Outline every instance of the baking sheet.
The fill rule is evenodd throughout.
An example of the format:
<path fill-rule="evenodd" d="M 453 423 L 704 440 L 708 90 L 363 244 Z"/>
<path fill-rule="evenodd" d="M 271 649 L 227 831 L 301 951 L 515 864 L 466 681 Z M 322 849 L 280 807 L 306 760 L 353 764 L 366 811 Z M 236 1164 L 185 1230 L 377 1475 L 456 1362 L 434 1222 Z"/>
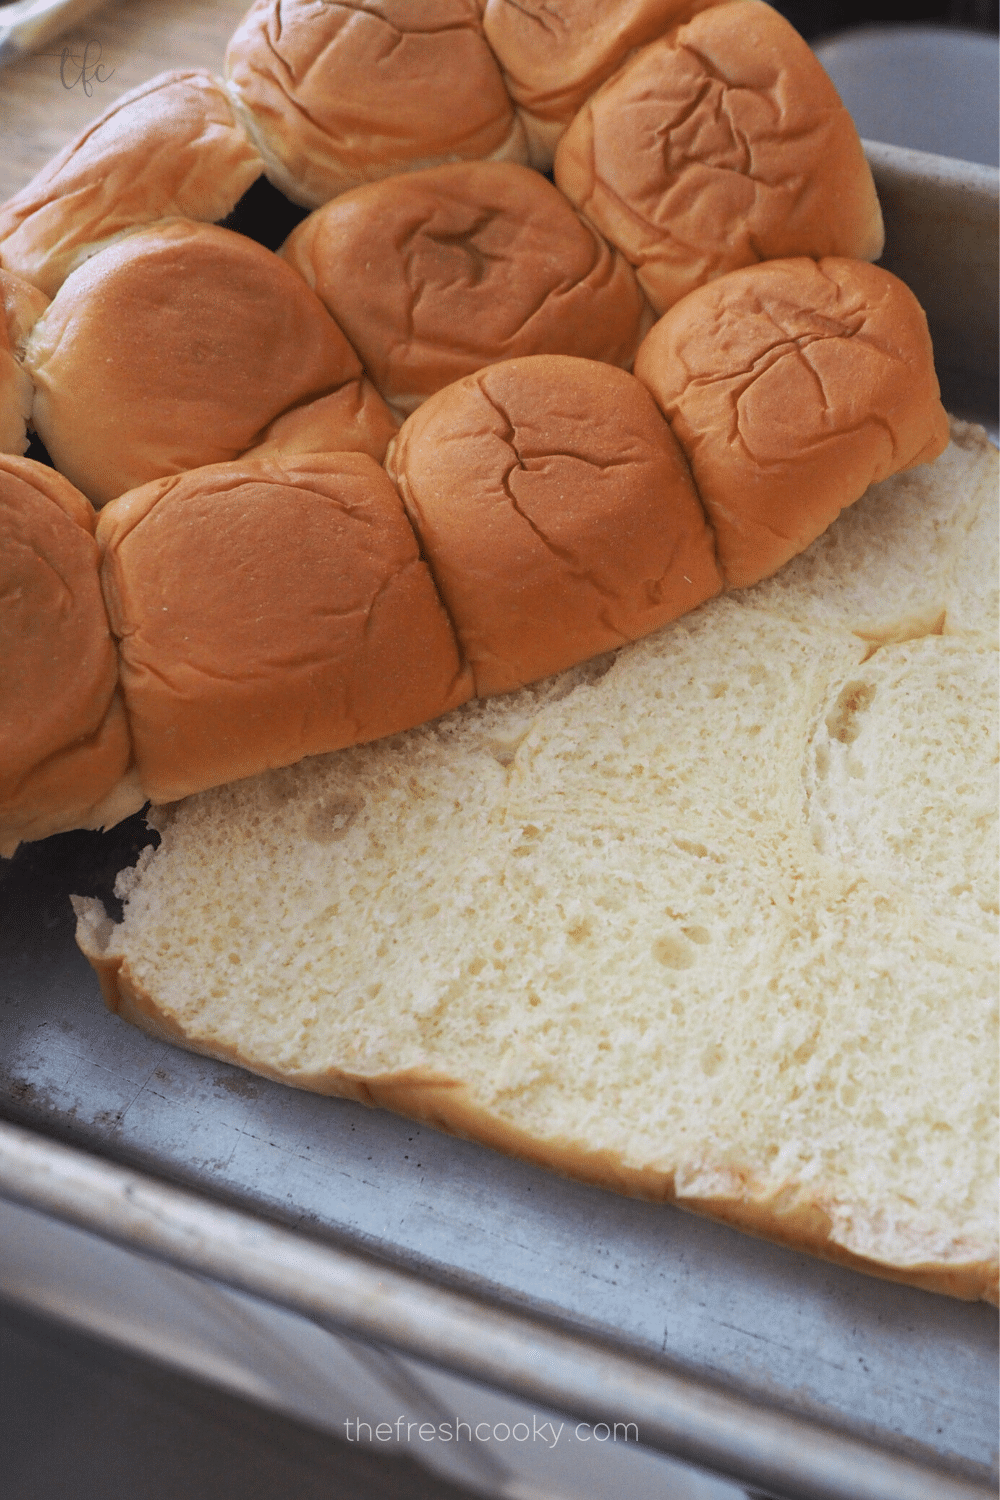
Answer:
<path fill-rule="evenodd" d="M 114 870 L 132 861 L 145 829 L 135 818 L 109 835 L 69 834 L 23 848 L 0 868 L 0 1112 L 8 1119 L 289 1225 L 298 1226 L 514 1310 L 552 1314 L 621 1348 L 651 1354 L 759 1400 L 828 1423 L 911 1456 L 934 1456 L 972 1477 L 986 1478 L 996 1461 L 996 1319 L 993 1310 L 878 1281 L 752 1239 L 679 1210 L 617 1198 L 356 1104 L 300 1093 L 154 1041 L 105 1012 L 93 974 L 74 946 L 69 892 L 108 894 Z"/>
<path fill-rule="evenodd" d="M 772 1405 L 982 1480 L 997 1473 L 997 1349 L 995 1312 L 835 1268 L 672 1209 L 620 1199 L 358 1105 L 299 1093 L 155 1042 L 105 1012 L 95 978 L 75 947 L 68 893 L 110 895 L 114 875 L 149 837 L 140 818 L 105 836 L 73 833 L 22 848 L 11 862 L 0 862 L 0 1115 L 29 1128 L 324 1238 L 488 1300 L 495 1307 L 546 1314 L 624 1351 L 637 1351 L 732 1388 L 749 1402 Z M 941 352 L 947 405 L 996 429 L 994 373 L 967 356 L 996 312 L 996 174 L 933 158 L 869 147 L 887 204 L 891 245 L 906 246 L 907 214 L 922 224 L 919 273 L 930 286 L 973 287 L 974 296 L 940 295 L 932 321 Z"/>

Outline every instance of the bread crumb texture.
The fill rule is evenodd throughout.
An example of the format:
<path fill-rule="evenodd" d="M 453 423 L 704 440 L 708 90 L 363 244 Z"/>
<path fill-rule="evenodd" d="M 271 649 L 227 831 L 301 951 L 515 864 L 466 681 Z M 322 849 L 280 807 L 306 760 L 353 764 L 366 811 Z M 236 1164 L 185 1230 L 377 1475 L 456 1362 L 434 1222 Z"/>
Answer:
<path fill-rule="evenodd" d="M 673 1198 L 769 1235 L 970 1297 L 988 1294 L 996 1263 L 996 756 L 996 453 L 977 429 L 955 423 L 951 447 L 936 465 L 882 482 L 780 575 L 744 593 L 716 599 L 649 638 L 507 697 L 473 703 L 414 731 L 198 795 L 157 814 L 163 844 L 119 878 L 126 914 L 117 928 L 84 911 L 90 946 L 117 975 L 122 1011 L 159 1034 L 299 1086 L 371 1099 L 625 1191 Z"/>

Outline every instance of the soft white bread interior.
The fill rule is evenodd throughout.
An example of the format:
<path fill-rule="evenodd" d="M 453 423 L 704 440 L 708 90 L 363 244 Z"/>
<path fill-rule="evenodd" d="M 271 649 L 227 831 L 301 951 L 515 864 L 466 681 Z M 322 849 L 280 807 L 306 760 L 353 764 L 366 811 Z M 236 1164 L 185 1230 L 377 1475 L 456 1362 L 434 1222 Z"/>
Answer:
<path fill-rule="evenodd" d="M 125 918 L 112 925 L 99 902 L 78 900 L 79 936 L 114 1009 L 154 1034 L 300 1087 L 381 1104 L 613 1189 L 679 1203 L 830 1258 L 964 1298 L 997 1297 L 996 750 L 996 453 L 978 429 L 955 425 L 952 445 L 936 464 L 878 485 L 804 554 L 759 588 L 715 599 L 646 640 L 510 696 L 469 704 L 431 726 L 194 797 L 155 816 L 163 842 L 119 878 Z M 992 563 L 967 563 L 988 542 Z"/>
<path fill-rule="evenodd" d="M 705 9 L 690 22 L 638 51 L 582 107 L 558 145 L 554 170 L 556 183 L 569 198 L 634 265 L 641 285 L 658 313 L 711 278 L 761 260 L 802 255 L 816 258 L 832 255 L 875 261 L 883 246 L 883 226 L 877 194 L 854 124 L 817 58 L 794 28 L 763 0 L 746 0 Z"/>
<path fill-rule="evenodd" d="M 100 247 L 142 225 L 175 216 L 210 223 L 223 220 L 264 169 L 261 159 L 238 123 L 221 82 L 205 69 L 165 72 L 121 97 L 52 159 L 25 187 L 0 208 L 0 262 L 53 296 L 68 274 Z"/>
<path fill-rule="evenodd" d="M 478 158 L 527 161 L 524 132 L 482 29 L 481 0 L 338 0 L 318 5 L 311 0 L 256 0 L 230 40 L 225 59 L 226 80 L 239 113 L 265 159 L 268 178 L 296 203 L 315 208 L 339 193 L 363 183 L 442 162 Z"/>

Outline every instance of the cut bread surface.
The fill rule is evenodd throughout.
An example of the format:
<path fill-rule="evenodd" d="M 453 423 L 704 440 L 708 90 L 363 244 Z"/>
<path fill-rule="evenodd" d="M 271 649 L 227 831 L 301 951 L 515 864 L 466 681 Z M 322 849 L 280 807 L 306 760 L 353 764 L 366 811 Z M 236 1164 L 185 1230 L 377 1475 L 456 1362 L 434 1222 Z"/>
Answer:
<path fill-rule="evenodd" d="M 713 600 L 649 638 L 508 696 L 472 703 L 416 730 L 201 794 L 154 814 L 163 842 L 119 878 L 124 920 L 112 925 L 99 902 L 78 899 L 79 936 L 114 1008 L 155 1034 L 298 1086 L 376 1102 L 609 1187 L 681 1203 L 803 1248 L 962 1297 L 996 1297 L 996 608 L 985 544 L 996 540 L 996 453 L 978 430 L 958 423 L 939 463 L 877 485 L 801 557 L 757 588 Z"/>

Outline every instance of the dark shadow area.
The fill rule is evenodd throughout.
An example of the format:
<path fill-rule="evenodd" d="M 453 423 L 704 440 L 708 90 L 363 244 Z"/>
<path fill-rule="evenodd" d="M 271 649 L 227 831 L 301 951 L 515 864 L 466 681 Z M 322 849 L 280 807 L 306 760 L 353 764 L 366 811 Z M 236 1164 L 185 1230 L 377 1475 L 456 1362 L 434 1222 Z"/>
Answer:
<path fill-rule="evenodd" d="M 237 232 L 274 251 L 278 250 L 292 230 L 309 214 L 309 210 L 293 203 L 262 175 L 251 186 L 221 223 L 221 227 Z"/>
<path fill-rule="evenodd" d="M 808 41 L 852 27 L 875 24 L 905 25 L 910 24 L 953 26 L 982 31 L 998 31 L 998 0 L 911 0 L 903 6 L 890 0 L 867 0 L 867 4 L 855 0 L 773 0 L 774 6 Z"/>

